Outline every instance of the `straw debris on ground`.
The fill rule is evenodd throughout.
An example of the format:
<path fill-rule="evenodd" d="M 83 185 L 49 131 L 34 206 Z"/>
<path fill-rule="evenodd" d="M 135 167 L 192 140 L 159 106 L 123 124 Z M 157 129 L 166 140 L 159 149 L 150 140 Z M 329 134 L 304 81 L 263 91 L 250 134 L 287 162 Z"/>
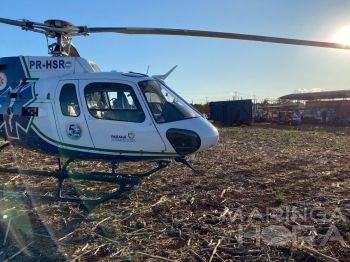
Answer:
<path fill-rule="evenodd" d="M 86 210 L 77 204 L 59 203 L 29 202 L 23 194 L 26 190 L 29 194 L 54 195 L 57 182 L 55 178 L 10 174 L 0 174 L 2 184 L 0 202 L 0 261 L 245 261 L 350 261 L 350 192 L 350 140 L 346 127 L 330 130 L 320 127 L 304 127 L 302 131 L 295 127 L 275 128 L 263 125 L 245 127 L 219 127 L 220 141 L 212 148 L 187 159 L 198 172 L 194 172 L 182 164 L 173 162 L 165 169 L 146 178 L 129 194 L 102 204 L 91 210 Z M 1 166 L 50 171 L 57 169 L 57 158 L 15 147 L 10 147 L 1 152 Z M 117 185 L 109 183 L 85 181 L 64 181 L 63 186 L 63 195 L 73 197 L 94 198 L 113 191 Z M 70 172 L 110 171 L 109 163 L 94 161 L 80 161 L 70 164 Z M 118 171 L 133 173 L 150 169 L 150 163 L 120 163 Z"/>

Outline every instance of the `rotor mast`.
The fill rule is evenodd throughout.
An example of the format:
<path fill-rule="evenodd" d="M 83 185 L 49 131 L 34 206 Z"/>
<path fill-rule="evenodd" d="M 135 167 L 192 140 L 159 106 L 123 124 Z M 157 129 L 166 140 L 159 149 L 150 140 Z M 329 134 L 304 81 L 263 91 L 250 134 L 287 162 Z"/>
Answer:
<path fill-rule="evenodd" d="M 48 36 L 46 36 L 47 38 L 48 54 L 50 54 L 54 56 L 68 56 L 68 55 L 65 51 L 64 53 L 63 47 L 62 34 L 56 34 L 56 43 L 49 44 L 48 41 Z"/>
<path fill-rule="evenodd" d="M 71 43 L 72 38 L 70 37 L 68 32 L 71 31 L 68 29 L 74 27 L 74 25 L 66 21 L 60 20 L 48 20 L 43 23 L 48 27 L 44 28 L 43 27 L 46 36 L 48 39 L 48 37 L 52 38 L 56 38 L 56 43 L 51 44 L 49 45 L 48 43 L 48 53 L 54 56 L 80 56 L 78 55 L 70 55 L 70 51 L 72 46 L 72 41 Z M 75 48 L 76 54 L 77 52 Z"/>

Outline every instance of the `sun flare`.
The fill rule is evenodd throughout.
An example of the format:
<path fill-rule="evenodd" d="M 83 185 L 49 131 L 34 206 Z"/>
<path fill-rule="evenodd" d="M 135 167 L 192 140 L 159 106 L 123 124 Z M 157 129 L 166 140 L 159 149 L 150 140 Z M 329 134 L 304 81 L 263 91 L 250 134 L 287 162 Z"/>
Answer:
<path fill-rule="evenodd" d="M 339 30 L 335 36 L 334 36 L 333 40 L 335 43 L 339 43 L 343 44 L 350 45 L 350 25 Z"/>

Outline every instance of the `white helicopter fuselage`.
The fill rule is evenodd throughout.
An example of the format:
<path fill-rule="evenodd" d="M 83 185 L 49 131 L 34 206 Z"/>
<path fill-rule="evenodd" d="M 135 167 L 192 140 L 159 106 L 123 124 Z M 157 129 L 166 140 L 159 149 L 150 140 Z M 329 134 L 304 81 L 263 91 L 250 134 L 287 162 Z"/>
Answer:
<path fill-rule="evenodd" d="M 101 72 L 96 64 L 83 58 L 77 57 L 18 57 L 0 58 L 0 126 L 1 132 L 8 140 L 25 148 L 36 149 L 45 153 L 63 155 L 77 159 L 110 159 L 125 161 L 165 158 L 175 158 L 202 151 L 211 147 L 218 141 L 218 133 L 215 127 L 185 101 L 170 89 L 161 79 L 153 78 L 143 74 L 128 72 Z"/>

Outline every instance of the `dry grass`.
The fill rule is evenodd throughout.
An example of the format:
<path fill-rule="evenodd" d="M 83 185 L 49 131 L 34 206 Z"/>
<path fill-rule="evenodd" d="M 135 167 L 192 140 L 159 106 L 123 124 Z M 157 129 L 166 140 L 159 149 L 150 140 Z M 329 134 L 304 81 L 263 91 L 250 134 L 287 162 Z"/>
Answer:
<path fill-rule="evenodd" d="M 349 188 L 350 154 L 350 137 L 337 131 L 328 133 L 315 129 L 303 131 L 292 129 L 278 129 L 267 126 L 237 128 L 233 127 L 220 128 L 220 142 L 214 147 L 189 160 L 199 172 L 195 173 L 181 164 L 173 163 L 167 168 L 147 178 L 129 195 L 100 205 L 89 213 L 73 204 L 61 203 L 35 203 L 35 210 L 28 201 L 16 198 L 0 197 L 1 217 L 8 215 L 0 220 L 0 261 L 8 258 L 33 241 L 33 243 L 15 257 L 12 261 L 128 261 L 242 261 L 304 261 L 313 255 L 321 261 L 333 259 L 348 261 L 350 256 L 349 214 L 350 206 Z M 55 189 L 55 179 L 1 174 L 2 182 L 6 184 L 4 192 L 23 192 L 25 186 L 30 193 L 52 194 Z M 4 150 L 1 160 L 1 166 L 8 166 L 13 154 L 18 166 L 25 169 L 56 170 L 56 159 L 26 151 L 24 155 L 16 148 Z M 81 194 L 92 196 L 111 191 L 114 185 L 92 182 L 64 183 L 64 194 L 73 195 L 75 186 Z M 73 170 L 109 170 L 108 163 L 86 161 L 72 164 Z M 328 241 L 325 245 L 319 246 L 331 228 L 336 228 L 347 246 L 342 246 L 339 241 Z M 146 169 L 148 164 L 130 163 L 120 165 L 120 172 Z M 299 226 L 310 226 L 316 230 L 298 228 L 298 237 L 294 243 L 288 233 Z M 3 244 L 8 222 L 11 217 L 11 223 L 7 241 Z M 312 239 L 316 253 L 308 250 L 308 239 Z"/>

